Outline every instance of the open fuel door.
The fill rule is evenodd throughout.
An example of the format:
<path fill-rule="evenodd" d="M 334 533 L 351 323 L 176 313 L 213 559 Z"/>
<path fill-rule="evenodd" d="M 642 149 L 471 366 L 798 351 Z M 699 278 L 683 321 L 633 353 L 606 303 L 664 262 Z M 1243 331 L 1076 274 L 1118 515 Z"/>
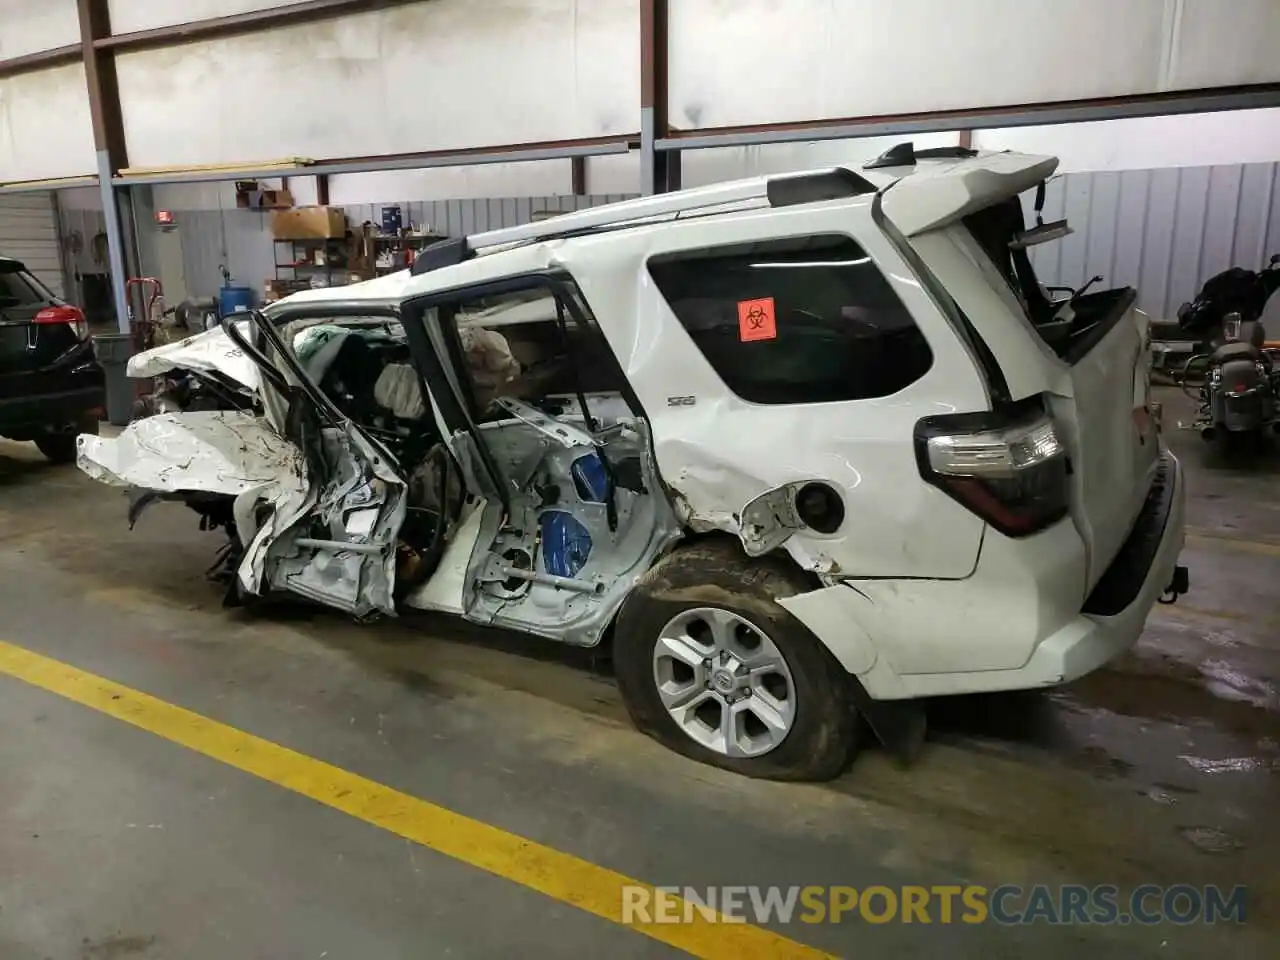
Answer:
<path fill-rule="evenodd" d="M 278 331 L 258 313 L 246 330 L 224 321 L 226 333 L 262 371 L 261 393 L 266 414 L 280 434 L 303 452 L 311 482 L 305 502 L 285 515 L 273 515 L 263 521 L 246 551 L 241 580 L 255 593 L 288 592 L 361 618 L 378 614 L 394 615 L 398 536 L 405 520 L 408 484 L 387 447 L 340 410 L 305 371 Z"/>
<path fill-rule="evenodd" d="M 780 547 L 796 532 L 807 527 L 797 511 L 796 498 L 805 483 L 789 483 L 770 489 L 749 501 L 742 509 L 739 534 L 745 553 L 752 557 L 762 556 Z"/>

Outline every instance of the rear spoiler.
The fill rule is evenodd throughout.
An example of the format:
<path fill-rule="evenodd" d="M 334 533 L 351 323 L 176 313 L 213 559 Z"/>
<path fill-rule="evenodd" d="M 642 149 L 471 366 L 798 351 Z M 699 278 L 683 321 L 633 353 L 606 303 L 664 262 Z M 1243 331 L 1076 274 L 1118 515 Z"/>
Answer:
<path fill-rule="evenodd" d="M 920 171 L 903 176 L 884 197 L 884 211 L 903 234 L 908 237 L 942 228 L 988 206 L 1036 187 L 1051 177 L 1060 162 L 1055 157 L 1008 153 L 999 153 L 963 160 L 936 174 Z"/>

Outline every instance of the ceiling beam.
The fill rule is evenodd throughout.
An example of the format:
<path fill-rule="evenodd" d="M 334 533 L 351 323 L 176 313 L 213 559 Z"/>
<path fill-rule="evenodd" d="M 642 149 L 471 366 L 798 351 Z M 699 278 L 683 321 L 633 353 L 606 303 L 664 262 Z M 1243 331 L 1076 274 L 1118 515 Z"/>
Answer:
<path fill-rule="evenodd" d="M 628 153 L 637 143 L 637 134 L 616 136 L 502 145 L 427 152 L 320 160 L 298 165 L 264 164 L 260 166 L 224 167 L 216 169 L 166 170 L 149 171 L 141 169 L 113 178 L 115 186 L 197 182 L 209 182 L 303 176 L 330 176 L 392 171 L 568 159 Z"/>
<path fill-rule="evenodd" d="M 659 138 L 654 145 L 657 152 L 885 136 L 909 136 L 915 134 L 1061 124 L 1280 107 L 1280 84 L 1260 84 L 1251 86 L 1214 88 L 1176 92 L 909 114 L 771 123 L 743 126 L 671 131 L 665 139 Z"/>
<path fill-rule="evenodd" d="M 20 74 L 59 67 L 79 62 L 82 56 L 82 47 L 80 42 L 60 47 L 36 52 L 0 61 L 0 79 Z"/>
<path fill-rule="evenodd" d="M 220 17 L 101 37 L 95 41 L 96 48 L 127 52 L 168 47 L 253 33 L 275 28 L 318 22 L 339 17 L 425 2 L 425 0 L 304 0 L 285 5 Z"/>

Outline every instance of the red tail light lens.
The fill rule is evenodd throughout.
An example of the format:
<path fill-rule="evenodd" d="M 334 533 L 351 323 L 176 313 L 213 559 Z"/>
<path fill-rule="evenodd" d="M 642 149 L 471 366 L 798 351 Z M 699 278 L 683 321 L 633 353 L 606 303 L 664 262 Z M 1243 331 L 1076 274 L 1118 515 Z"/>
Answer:
<path fill-rule="evenodd" d="M 1008 536 L 1021 537 L 1043 530 L 1068 514 L 1070 463 L 1053 423 L 1038 404 L 1007 414 L 962 414 L 926 418 L 916 426 L 917 459 L 923 478 Z"/>
<path fill-rule="evenodd" d="M 79 339 L 84 340 L 88 335 L 88 326 L 84 314 L 79 308 L 64 305 L 47 307 L 39 311 L 33 320 L 37 324 L 67 324 L 71 325 Z"/>

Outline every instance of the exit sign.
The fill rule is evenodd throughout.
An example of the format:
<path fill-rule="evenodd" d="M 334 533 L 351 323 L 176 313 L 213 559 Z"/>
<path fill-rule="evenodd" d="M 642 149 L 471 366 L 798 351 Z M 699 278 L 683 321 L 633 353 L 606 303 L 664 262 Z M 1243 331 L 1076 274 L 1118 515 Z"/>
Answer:
<path fill-rule="evenodd" d="M 164 226 L 173 225 L 175 221 L 173 212 L 166 210 L 157 210 L 155 216 L 157 224 Z"/>

